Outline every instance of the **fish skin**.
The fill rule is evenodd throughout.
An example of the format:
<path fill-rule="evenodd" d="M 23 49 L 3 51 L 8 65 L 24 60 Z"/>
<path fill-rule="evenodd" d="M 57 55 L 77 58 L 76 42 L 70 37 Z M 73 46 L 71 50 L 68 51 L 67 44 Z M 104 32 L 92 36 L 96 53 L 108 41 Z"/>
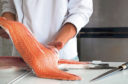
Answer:
<path fill-rule="evenodd" d="M 59 62 L 59 58 L 58 53 L 56 53 L 54 48 L 52 49 L 46 47 L 38 42 L 32 34 L 24 25 L 20 23 L 15 21 L 11 21 L 6 19 L 2 17 L 0 17 L 0 26 L 8 33 L 14 44 L 16 48 L 22 57 L 24 61 L 28 64 L 30 68 L 32 68 L 35 73 L 37 77 L 53 79 L 66 80 L 81 80 L 81 78 L 79 76 L 62 71 L 58 69 L 58 64 L 59 64 L 58 62 L 62 63 L 69 63 L 69 60 L 63 60 L 63 62 L 62 61 L 61 59 Z M 76 64 L 75 60 L 74 62 L 73 60 L 72 64 Z M 81 64 L 83 64 L 82 62 Z"/>
<path fill-rule="evenodd" d="M 58 62 L 60 64 L 90 64 L 90 62 L 81 62 L 73 60 L 60 59 Z"/>
<path fill-rule="evenodd" d="M 30 70 L 30 69 L 26 64 L 22 58 L 17 56 L 0 56 L 0 71 L 2 69 L 6 69 L 15 68 L 15 70 Z"/>

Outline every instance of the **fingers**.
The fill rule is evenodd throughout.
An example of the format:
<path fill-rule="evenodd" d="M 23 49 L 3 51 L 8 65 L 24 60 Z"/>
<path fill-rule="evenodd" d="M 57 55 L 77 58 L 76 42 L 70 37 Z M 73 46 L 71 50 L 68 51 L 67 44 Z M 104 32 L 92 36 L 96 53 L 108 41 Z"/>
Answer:
<path fill-rule="evenodd" d="M 1 27 L 0 29 L 0 34 L 6 33 L 5 32 Z"/>
<path fill-rule="evenodd" d="M 7 33 L 2 29 L 0 29 L 0 36 L 3 38 L 9 39 L 9 37 Z"/>
<path fill-rule="evenodd" d="M 63 43 L 61 42 L 57 42 L 55 45 L 55 47 L 59 50 L 63 47 Z"/>
<path fill-rule="evenodd" d="M 7 34 L 3 34 L 1 35 L 0 36 L 3 38 L 9 39 L 9 36 Z"/>
<path fill-rule="evenodd" d="M 49 43 L 48 44 L 48 45 L 56 47 L 59 51 L 64 45 L 62 42 L 51 42 Z"/>

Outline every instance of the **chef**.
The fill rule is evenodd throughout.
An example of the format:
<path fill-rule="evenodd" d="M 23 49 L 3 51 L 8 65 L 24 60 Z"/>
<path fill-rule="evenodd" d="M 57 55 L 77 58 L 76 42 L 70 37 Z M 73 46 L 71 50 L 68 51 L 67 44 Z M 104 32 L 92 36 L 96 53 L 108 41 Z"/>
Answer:
<path fill-rule="evenodd" d="M 32 33 L 39 42 L 43 44 L 52 46 L 56 47 L 59 51 L 59 58 L 63 59 L 67 59 L 78 60 L 77 47 L 77 40 L 76 36 L 82 27 L 84 27 L 88 22 L 93 10 L 92 0 L 1 0 L 2 7 L 1 10 L 1 16 L 7 18 L 8 20 L 12 20 L 20 22 L 24 24 Z M 0 32 L 0 36 L 1 36 L 4 38 L 8 38 L 8 36 L 2 29 Z M 19 55 L 14 47 L 13 50 L 12 55 L 14 56 Z"/>

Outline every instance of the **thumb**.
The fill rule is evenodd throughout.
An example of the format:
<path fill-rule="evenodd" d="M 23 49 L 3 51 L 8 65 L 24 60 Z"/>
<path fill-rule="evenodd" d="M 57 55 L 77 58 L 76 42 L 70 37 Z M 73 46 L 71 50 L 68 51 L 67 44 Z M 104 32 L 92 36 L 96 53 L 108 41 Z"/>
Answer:
<path fill-rule="evenodd" d="M 62 48 L 63 48 L 64 44 L 61 42 L 51 42 L 49 43 L 48 44 L 48 45 L 53 46 L 59 50 Z"/>
<path fill-rule="evenodd" d="M 56 42 L 55 45 L 55 46 L 59 51 L 62 47 L 63 49 L 64 44 L 61 42 Z"/>

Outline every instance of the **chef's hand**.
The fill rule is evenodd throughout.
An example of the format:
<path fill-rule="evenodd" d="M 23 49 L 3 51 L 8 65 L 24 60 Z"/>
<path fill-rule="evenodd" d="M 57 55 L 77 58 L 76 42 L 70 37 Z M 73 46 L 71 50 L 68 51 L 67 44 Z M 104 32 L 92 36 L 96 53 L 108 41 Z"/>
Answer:
<path fill-rule="evenodd" d="M 8 12 L 6 12 L 2 14 L 2 17 L 6 18 L 6 19 L 15 21 L 16 20 L 15 15 L 15 14 Z M 0 36 L 4 38 L 9 39 L 9 35 L 2 29 L 0 27 Z"/>
<path fill-rule="evenodd" d="M 64 25 L 63 26 L 57 34 L 55 38 L 54 40 L 53 38 L 53 41 L 49 43 L 48 44 L 48 45 L 53 46 L 59 50 L 64 47 L 64 46 L 70 39 L 74 37 L 76 33 L 76 29 L 74 25 L 70 23 L 67 23 Z"/>
<path fill-rule="evenodd" d="M 3 38 L 9 39 L 9 35 L 1 28 L 0 29 L 0 36 Z"/>
<path fill-rule="evenodd" d="M 51 42 L 47 44 L 51 47 L 57 48 L 55 49 L 59 50 L 62 48 L 63 48 L 64 44 L 61 42 Z"/>

